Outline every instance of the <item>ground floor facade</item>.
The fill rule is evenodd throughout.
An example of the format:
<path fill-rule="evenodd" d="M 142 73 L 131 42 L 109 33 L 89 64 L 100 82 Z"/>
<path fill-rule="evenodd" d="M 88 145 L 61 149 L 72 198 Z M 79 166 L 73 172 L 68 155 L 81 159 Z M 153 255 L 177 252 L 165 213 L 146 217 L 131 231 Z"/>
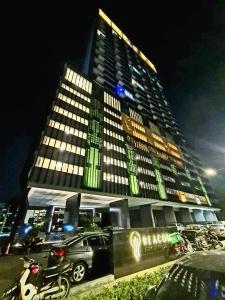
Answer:
<path fill-rule="evenodd" d="M 209 222 L 216 222 L 219 209 L 210 207 L 152 199 L 133 197 L 123 197 L 116 195 L 99 193 L 87 191 L 82 191 L 76 192 L 44 188 L 40 187 L 32 187 L 28 195 L 28 201 L 29 205 L 25 220 L 25 223 L 36 224 L 44 224 L 46 232 L 62 232 L 65 226 L 75 229 L 84 226 L 85 220 L 97 224 L 101 229 L 110 226 L 117 229 L 122 228 L 163 227 L 172 225 L 175 223 L 181 223 L 185 225 L 194 223 L 201 224 L 205 224 Z"/>

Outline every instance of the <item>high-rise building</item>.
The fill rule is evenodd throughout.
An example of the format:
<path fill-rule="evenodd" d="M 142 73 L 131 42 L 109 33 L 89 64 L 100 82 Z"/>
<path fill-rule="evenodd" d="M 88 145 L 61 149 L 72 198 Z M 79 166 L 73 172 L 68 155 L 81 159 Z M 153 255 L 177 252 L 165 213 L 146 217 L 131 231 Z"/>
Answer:
<path fill-rule="evenodd" d="M 67 199 L 79 196 L 75 209 L 98 211 L 101 215 L 108 214 L 112 224 L 121 227 L 161 226 L 176 222 L 191 223 L 196 222 L 215 221 L 217 208 L 212 208 L 206 188 L 208 183 L 202 172 L 201 165 L 187 141 L 171 111 L 170 105 L 166 99 L 154 65 L 150 61 L 106 15 L 103 11 L 99 9 L 99 17 L 85 62 L 87 76 L 82 75 L 71 67 L 66 65 L 47 121 L 29 178 L 30 191 L 28 197 L 30 208 L 27 218 L 32 216 L 32 209 L 46 209 L 52 221 L 54 214 L 59 215 L 65 207 Z M 49 228 L 53 229 L 61 225 L 50 223 Z"/>

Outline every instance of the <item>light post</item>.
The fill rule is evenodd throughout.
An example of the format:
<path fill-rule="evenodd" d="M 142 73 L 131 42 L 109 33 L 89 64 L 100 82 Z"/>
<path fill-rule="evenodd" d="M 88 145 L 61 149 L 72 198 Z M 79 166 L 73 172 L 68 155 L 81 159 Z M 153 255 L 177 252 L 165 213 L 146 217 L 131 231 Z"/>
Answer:
<path fill-rule="evenodd" d="M 225 170 L 225 168 L 216 169 L 210 168 L 208 168 L 204 170 L 206 175 L 209 176 L 213 176 L 217 175 L 218 172 L 222 170 Z"/>

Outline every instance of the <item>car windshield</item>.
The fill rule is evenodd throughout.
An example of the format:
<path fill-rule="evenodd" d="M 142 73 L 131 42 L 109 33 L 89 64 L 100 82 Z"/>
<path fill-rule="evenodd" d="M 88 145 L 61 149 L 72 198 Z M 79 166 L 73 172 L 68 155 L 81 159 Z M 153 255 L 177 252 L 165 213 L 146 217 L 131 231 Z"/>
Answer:
<path fill-rule="evenodd" d="M 181 300 L 198 300 L 221 299 L 225 299 L 225 278 L 224 273 L 208 271 L 206 270 L 190 268 L 185 266 L 175 265 L 171 270 L 165 277 L 160 285 L 155 297 L 154 300 L 175 300 L 173 299 Z"/>

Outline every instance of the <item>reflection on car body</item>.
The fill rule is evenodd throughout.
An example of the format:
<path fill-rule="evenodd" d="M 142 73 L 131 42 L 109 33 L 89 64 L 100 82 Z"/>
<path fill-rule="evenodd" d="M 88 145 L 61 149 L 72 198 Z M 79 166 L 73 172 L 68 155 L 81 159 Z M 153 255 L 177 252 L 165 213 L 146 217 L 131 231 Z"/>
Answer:
<path fill-rule="evenodd" d="M 174 264 L 173 266 L 165 276 L 158 287 L 152 286 L 147 292 L 144 298 L 146 300 L 184 300 L 204 300 L 215 299 L 220 300 L 225 299 L 225 252 L 220 251 L 202 251 L 197 253 L 193 253 L 185 256 Z"/>
<path fill-rule="evenodd" d="M 110 238 L 108 234 L 104 233 L 93 232 L 91 233 L 82 233 L 71 238 L 66 239 L 63 243 L 53 245 L 52 249 L 50 252 L 48 260 L 48 266 L 52 266 L 61 263 L 64 259 L 68 259 L 72 261 L 74 266 L 71 276 L 73 282 L 79 282 L 83 280 L 87 274 L 92 268 L 94 271 L 105 272 L 109 271 L 110 261 Z"/>

